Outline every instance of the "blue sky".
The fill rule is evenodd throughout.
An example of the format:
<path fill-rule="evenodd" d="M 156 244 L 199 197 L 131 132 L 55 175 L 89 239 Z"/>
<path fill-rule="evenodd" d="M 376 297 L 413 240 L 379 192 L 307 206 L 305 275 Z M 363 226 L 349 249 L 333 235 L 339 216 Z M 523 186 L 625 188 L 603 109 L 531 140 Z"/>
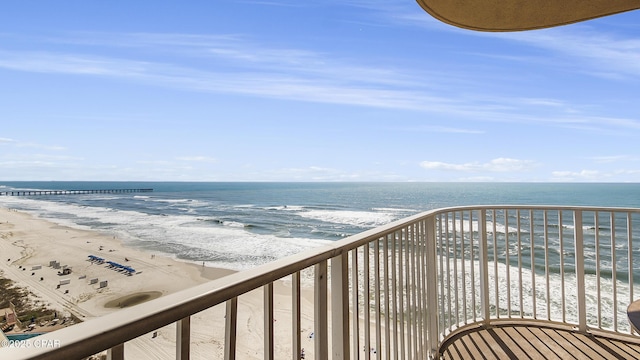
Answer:
<path fill-rule="evenodd" d="M 3 2 L 0 15 L 0 180 L 268 181 L 513 181 L 640 182 L 640 12 L 636 11 L 554 29 L 515 33 L 481 33 L 458 29 L 434 20 L 412 0 L 375 1 L 291 0 L 245 1 L 78 1 Z"/>

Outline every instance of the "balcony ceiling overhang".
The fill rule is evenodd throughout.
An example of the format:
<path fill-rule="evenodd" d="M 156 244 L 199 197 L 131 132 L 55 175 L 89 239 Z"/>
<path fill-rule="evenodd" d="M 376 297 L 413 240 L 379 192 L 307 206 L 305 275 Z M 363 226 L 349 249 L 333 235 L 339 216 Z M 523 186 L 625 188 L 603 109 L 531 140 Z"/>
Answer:
<path fill-rule="evenodd" d="M 628 11 L 640 8 L 640 0 L 416 0 L 424 10 L 437 19 L 446 23 L 462 28 L 480 31 L 517 31 L 539 29 L 563 25 Z"/>

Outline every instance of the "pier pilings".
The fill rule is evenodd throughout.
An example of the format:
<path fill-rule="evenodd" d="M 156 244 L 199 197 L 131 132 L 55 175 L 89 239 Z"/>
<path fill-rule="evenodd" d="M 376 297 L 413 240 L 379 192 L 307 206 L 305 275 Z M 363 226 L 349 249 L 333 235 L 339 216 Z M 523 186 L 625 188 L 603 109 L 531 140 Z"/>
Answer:
<path fill-rule="evenodd" d="M 0 196 L 30 196 L 53 195 L 70 195 L 93 194 L 102 194 L 125 193 L 152 192 L 154 190 L 151 188 L 144 188 L 142 189 L 99 189 L 77 190 L 18 190 L 0 191 Z"/>

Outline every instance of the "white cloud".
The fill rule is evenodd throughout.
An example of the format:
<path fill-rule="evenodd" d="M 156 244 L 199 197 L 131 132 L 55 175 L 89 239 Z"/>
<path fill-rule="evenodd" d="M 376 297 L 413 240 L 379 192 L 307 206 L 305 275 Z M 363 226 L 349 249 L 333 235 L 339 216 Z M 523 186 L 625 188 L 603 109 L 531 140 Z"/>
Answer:
<path fill-rule="evenodd" d="M 614 182 L 630 182 L 628 181 L 636 182 L 640 181 L 640 170 L 634 169 L 619 169 L 615 170 L 609 171 L 592 170 L 570 171 L 552 171 L 553 181 L 576 182 L 586 181 L 595 182 L 616 181 Z"/>
<path fill-rule="evenodd" d="M 521 172 L 529 170 L 536 165 L 533 161 L 508 158 L 497 158 L 485 163 L 474 162 L 472 163 L 464 163 L 458 164 L 433 161 L 424 161 L 420 163 L 420 167 L 430 170 L 450 171 L 461 172 Z"/>
<path fill-rule="evenodd" d="M 0 138 L 0 144 L 7 144 L 12 145 L 16 147 L 27 148 L 32 148 L 45 150 L 52 151 L 61 151 L 66 149 L 65 147 L 56 145 L 48 145 L 32 142 L 28 142 L 7 138 Z"/>
<path fill-rule="evenodd" d="M 600 30 L 596 30 L 590 25 L 586 23 L 569 27 L 561 27 L 536 31 L 512 33 L 485 33 L 473 35 L 498 37 L 548 50 L 550 55 L 562 56 L 573 60 L 565 61 L 546 62 L 549 64 L 571 64 L 572 71 L 587 73 L 596 76 L 622 78 L 629 75 L 640 76 L 640 64 L 637 60 L 640 55 L 640 41 L 633 34 L 627 38 L 620 35 L 613 35 Z"/>
<path fill-rule="evenodd" d="M 441 133 L 452 133 L 475 134 L 484 134 L 486 131 L 481 130 L 470 129 L 453 127 L 439 126 L 423 126 L 418 129 L 421 131 Z"/>
<path fill-rule="evenodd" d="M 271 47 L 255 43 L 237 35 L 222 35 L 123 33 L 76 33 L 66 37 L 44 39 L 45 41 L 69 43 L 77 46 L 75 52 L 0 51 L 0 68 L 31 72 L 107 77 L 155 86 L 161 86 L 187 91 L 242 94 L 252 96 L 313 102 L 420 111 L 470 119 L 480 122 L 537 123 L 553 126 L 568 126 L 593 132 L 608 127 L 612 129 L 640 129 L 640 120 L 597 116 L 589 105 L 574 105 L 558 99 L 513 97 L 509 95 L 488 97 L 482 93 L 469 93 L 453 97 L 443 90 L 455 83 L 466 89 L 475 89 L 474 80 L 463 71 L 447 72 L 446 81 L 441 74 L 424 72 L 418 74 L 383 65 L 368 65 L 310 50 L 284 47 Z M 508 38 L 542 47 L 548 34 Z M 119 47 L 119 58 L 96 55 L 95 50 L 101 48 Z M 478 133 L 474 130 L 433 126 L 430 131 L 445 132 Z M 139 52 L 127 52 L 141 47 L 146 50 L 143 61 Z M 540 113 L 542 107 L 550 112 L 543 115 L 525 115 Z M 168 58 L 180 63 L 170 63 Z"/>
<path fill-rule="evenodd" d="M 405 83 L 411 76 L 382 68 L 369 68 L 326 60 L 319 54 L 306 54 L 289 49 L 277 50 L 263 50 L 258 63 L 253 52 L 260 50 L 247 47 L 216 52 L 222 58 L 211 62 L 214 66 L 207 68 L 192 68 L 166 63 L 113 58 L 84 54 L 33 52 L 0 51 L 0 68 L 20 71 L 85 76 L 95 76 L 119 78 L 124 80 L 194 91 L 232 93 L 315 102 L 429 111 L 462 112 L 472 113 L 474 109 L 460 110 L 465 107 L 446 97 L 434 96 L 419 90 L 420 84 Z M 308 66 L 313 56 L 318 66 Z M 282 59 L 288 59 L 289 67 L 283 67 Z M 218 63 L 227 61 L 233 65 Z M 279 59 L 278 65 L 273 64 Z"/>
<path fill-rule="evenodd" d="M 602 180 L 609 177 L 609 175 L 595 170 L 583 170 L 578 172 L 574 171 L 553 171 L 552 174 L 553 179 L 557 181 L 586 181 L 584 180 L 593 181 Z"/>
<path fill-rule="evenodd" d="M 217 163 L 217 159 L 215 158 L 204 156 L 185 156 L 183 157 L 176 157 L 176 160 L 190 162 L 213 163 Z"/>
<path fill-rule="evenodd" d="M 614 155 L 610 156 L 599 156 L 593 157 L 590 159 L 597 163 L 610 163 L 621 162 L 634 161 L 638 161 L 638 158 L 633 156 L 627 155 Z"/>

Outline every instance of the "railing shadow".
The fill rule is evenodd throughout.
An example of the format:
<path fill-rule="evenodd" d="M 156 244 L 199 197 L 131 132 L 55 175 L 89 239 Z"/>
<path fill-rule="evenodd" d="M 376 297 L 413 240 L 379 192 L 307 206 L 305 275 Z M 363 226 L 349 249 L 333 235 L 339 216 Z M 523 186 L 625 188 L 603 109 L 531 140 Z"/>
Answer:
<path fill-rule="evenodd" d="M 554 326 L 531 324 L 506 324 L 487 327 L 476 327 L 457 333 L 444 342 L 441 348 L 442 358 L 447 360 L 466 359 L 592 359 L 640 359 L 640 337 L 636 340 L 628 338 L 618 338 L 604 334 L 581 333 L 565 326 Z"/>

